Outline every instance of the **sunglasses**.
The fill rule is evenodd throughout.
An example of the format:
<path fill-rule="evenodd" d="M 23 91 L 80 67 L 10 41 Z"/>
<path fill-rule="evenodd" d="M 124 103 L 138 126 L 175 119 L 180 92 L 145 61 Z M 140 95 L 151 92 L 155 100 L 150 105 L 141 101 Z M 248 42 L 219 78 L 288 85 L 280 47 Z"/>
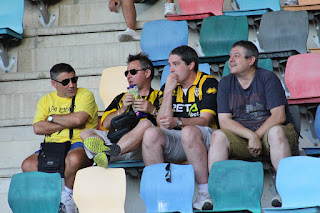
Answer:
<path fill-rule="evenodd" d="M 69 79 L 65 79 L 61 81 L 55 80 L 53 81 L 60 83 L 64 86 L 66 86 L 70 83 L 70 79 L 72 83 L 77 83 L 78 79 L 78 77 L 73 77 Z"/>
<path fill-rule="evenodd" d="M 169 183 L 171 183 L 171 173 L 170 164 L 169 162 L 165 168 L 167 172 L 165 176 L 166 181 Z"/>
<path fill-rule="evenodd" d="M 138 71 L 144 71 L 147 69 L 143 69 L 135 70 L 137 69 L 132 69 L 130 70 L 126 70 L 124 73 L 125 77 L 127 77 L 130 71 L 131 76 L 132 75 L 136 75 Z"/>

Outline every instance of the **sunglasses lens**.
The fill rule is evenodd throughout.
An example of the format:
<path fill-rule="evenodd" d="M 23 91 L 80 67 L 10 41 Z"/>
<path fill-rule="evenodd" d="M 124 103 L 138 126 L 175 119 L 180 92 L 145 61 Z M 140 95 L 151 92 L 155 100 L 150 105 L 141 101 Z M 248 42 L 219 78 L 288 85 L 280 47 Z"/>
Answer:
<path fill-rule="evenodd" d="M 64 86 L 68 85 L 70 80 L 69 79 L 65 79 L 61 81 L 61 84 Z"/>
<path fill-rule="evenodd" d="M 125 71 L 124 75 L 125 73 L 125 77 L 127 77 L 127 76 L 129 72 L 130 71 Z"/>
<path fill-rule="evenodd" d="M 130 72 L 131 75 L 136 75 L 137 74 L 137 70 L 135 69 L 131 69 Z"/>
<path fill-rule="evenodd" d="M 77 83 L 78 77 L 74 77 L 72 78 L 71 79 L 72 83 Z"/>

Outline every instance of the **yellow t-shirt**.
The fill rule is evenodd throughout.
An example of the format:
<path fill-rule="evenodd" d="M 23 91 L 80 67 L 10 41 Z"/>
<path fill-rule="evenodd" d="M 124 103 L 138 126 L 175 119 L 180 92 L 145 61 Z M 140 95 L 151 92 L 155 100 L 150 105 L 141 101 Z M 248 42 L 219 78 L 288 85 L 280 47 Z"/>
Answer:
<path fill-rule="evenodd" d="M 42 97 L 39 101 L 37 106 L 37 110 L 35 115 L 33 124 L 34 124 L 40 121 L 44 121 L 49 115 L 56 114 L 66 114 L 70 113 L 70 109 L 72 101 L 72 98 L 63 98 L 58 96 L 56 90 Z M 85 129 L 97 128 L 98 116 L 97 112 L 98 108 L 95 101 L 94 95 L 88 90 L 84 88 L 78 88 L 75 100 L 74 112 L 84 111 L 90 115 L 85 125 Z M 45 136 L 45 142 L 64 142 L 69 141 L 69 129 L 64 129 L 62 130 Z M 73 135 L 71 143 L 80 142 L 80 132 L 84 130 L 84 129 L 73 129 Z"/>

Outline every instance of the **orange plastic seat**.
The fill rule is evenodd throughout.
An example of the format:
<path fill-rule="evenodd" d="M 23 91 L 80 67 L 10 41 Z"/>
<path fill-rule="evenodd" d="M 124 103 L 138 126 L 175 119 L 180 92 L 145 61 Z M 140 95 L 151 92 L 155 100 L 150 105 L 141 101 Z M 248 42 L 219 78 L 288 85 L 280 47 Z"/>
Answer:
<path fill-rule="evenodd" d="M 200 20 L 214 15 L 218 16 L 219 15 L 223 15 L 222 8 L 223 10 L 223 4 L 224 0 L 196 0 L 198 1 L 190 0 L 179 0 L 179 4 L 181 8 L 182 12 L 182 14 L 172 15 L 166 15 L 166 19 L 174 21 L 183 20 Z"/>

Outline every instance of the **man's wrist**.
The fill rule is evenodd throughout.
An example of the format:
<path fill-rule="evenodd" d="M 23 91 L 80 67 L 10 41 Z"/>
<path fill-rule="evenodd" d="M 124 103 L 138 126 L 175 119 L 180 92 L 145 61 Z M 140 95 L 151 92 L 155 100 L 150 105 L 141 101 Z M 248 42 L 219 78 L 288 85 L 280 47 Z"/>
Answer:
<path fill-rule="evenodd" d="M 181 128 L 183 124 L 183 123 L 180 117 L 177 117 L 177 126 L 175 127 Z"/>
<path fill-rule="evenodd" d="M 49 115 L 47 119 L 49 122 L 53 123 L 53 114 L 51 115 Z"/>

